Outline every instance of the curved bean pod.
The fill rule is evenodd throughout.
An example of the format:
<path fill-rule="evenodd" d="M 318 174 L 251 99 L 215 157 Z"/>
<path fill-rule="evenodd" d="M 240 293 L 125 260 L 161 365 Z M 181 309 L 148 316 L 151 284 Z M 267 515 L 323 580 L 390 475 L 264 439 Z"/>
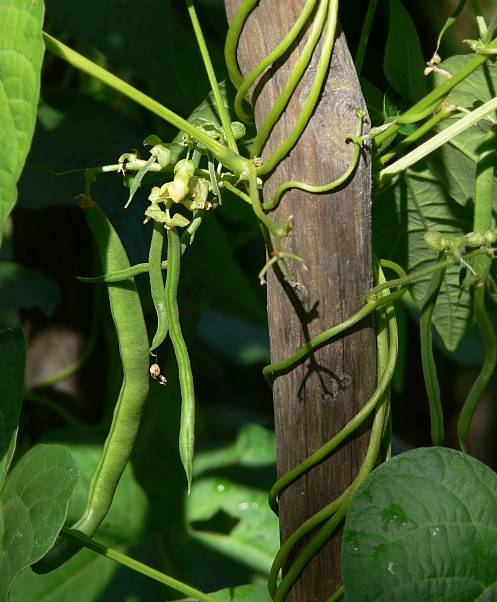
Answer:
<path fill-rule="evenodd" d="M 167 317 L 171 341 L 173 346 L 178 366 L 181 395 L 181 417 L 179 443 L 180 456 L 186 474 L 189 494 L 191 486 L 194 445 L 195 409 L 195 396 L 193 379 L 188 351 L 182 334 L 177 303 L 177 294 L 180 272 L 180 241 L 177 231 L 173 228 L 167 232 L 168 248 L 168 260 L 169 264 L 166 281 L 165 292 Z"/>
<path fill-rule="evenodd" d="M 139 296 L 133 281 L 129 280 L 125 284 L 108 287 L 110 307 L 116 329 L 123 371 L 123 380 L 114 412 L 112 423 L 104 445 L 103 452 L 90 481 L 85 509 L 82 516 L 72 527 L 88 537 L 93 536 L 109 510 L 120 478 L 128 462 L 138 430 L 144 405 L 148 395 L 149 383 L 149 371 L 148 338 Z M 94 237 L 104 272 L 127 269 L 129 265 L 127 255 L 117 234 L 104 213 L 96 204 L 85 209 L 85 217 Z M 59 539 L 45 557 L 33 567 L 36 572 L 42 573 L 52 570 L 67 560 L 79 550 L 78 546 L 66 540 Z"/>
<path fill-rule="evenodd" d="M 433 355 L 431 326 L 433 314 L 442 283 L 446 272 L 446 268 L 442 268 L 434 272 L 432 276 L 424 299 L 421 305 L 420 326 L 421 350 L 422 363 L 424 380 L 429 402 L 431 427 L 431 435 L 433 446 L 443 445 L 444 435 L 443 410 L 441 403 L 440 389 L 437 376 L 436 366 Z"/>
<path fill-rule="evenodd" d="M 167 335 L 168 329 L 168 325 L 166 311 L 165 295 L 161 261 L 164 237 L 164 228 L 162 224 L 154 221 L 149 254 L 149 277 L 151 294 L 157 317 L 157 328 L 150 347 L 149 352 L 152 353 L 163 342 Z"/>

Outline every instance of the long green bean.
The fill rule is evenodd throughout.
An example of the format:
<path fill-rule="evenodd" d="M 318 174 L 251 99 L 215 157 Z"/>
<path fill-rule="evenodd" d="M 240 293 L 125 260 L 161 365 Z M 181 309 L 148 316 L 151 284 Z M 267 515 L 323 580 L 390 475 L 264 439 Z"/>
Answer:
<path fill-rule="evenodd" d="M 93 536 L 109 510 L 120 478 L 127 464 L 137 434 L 144 405 L 148 395 L 149 377 L 148 338 L 139 296 L 133 281 L 129 280 L 125 284 L 108 286 L 108 292 L 111 311 L 117 333 L 119 348 L 123 370 L 123 380 L 114 412 L 112 423 L 106 439 L 101 457 L 91 478 L 88 490 L 86 506 L 82 516 L 71 528 L 89 537 Z M 117 234 L 102 210 L 89 199 L 86 199 L 85 216 L 93 235 L 104 271 L 111 271 L 125 269 L 129 266 L 127 255 Z M 45 557 L 32 568 L 37 572 L 46 572 L 55 568 L 67 560 L 78 551 L 79 547 L 65 540 L 59 539 Z"/>
<path fill-rule="evenodd" d="M 149 259 L 149 277 L 151 294 L 157 317 L 157 327 L 149 351 L 151 353 L 162 344 L 167 335 L 168 327 L 166 308 L 164 285 L 162 274 L 162 265 L 161 265 L 164 236 L 164 225 L 158 222 L 154 222 L 150 246 Z"/>
<path fill-rule="evenodd" d="M 443 445 L 444 435 L 443 412 L 441 402 L 440 389 L 437 376 L 436 366 L 433 355 L 432 336 L 431 328 L 432 326 L 432 318 L 441 286 L 445 277 L 446 268 L 441 268 L 433 273 L 425 296 L 421 305 L 420 325 L 421 353 L 424 380 L 429 402 L 431 427 L 431 436 L 433 445 Z M 442 253 L 438 260 L 442 260 Z"/>
<path fill-rule="evenodd" d="M 195 409 L 195 399 L 193 379 L 188 351 L 181 330 L 177 300 L 177 295 L 180 273 L 180 239 L 176 229 L 172 228 L 167 232 L 168 248 L 168 268 L 165 291 L 167 317 L 171 341 L 173 346 L 178 366 L 181 395 L 181 418 L 179 442 L 180 457 L 186 474 L 189 493 L 191 488 L 194 445 Z"/>

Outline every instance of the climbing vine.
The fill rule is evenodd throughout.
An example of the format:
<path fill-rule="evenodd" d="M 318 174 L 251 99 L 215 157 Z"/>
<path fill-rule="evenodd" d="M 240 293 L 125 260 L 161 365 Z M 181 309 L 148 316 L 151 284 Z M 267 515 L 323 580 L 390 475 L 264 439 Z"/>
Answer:
<path fill-rule="evenodd" d="M 134 446 L 152 379 L 167 389 L 171 371 L 177 372 L 181 396 L 178 449 L 189 493 L 195 480 L 195 390 L 190 353 L 181 326 L 182 305 L 178 295 L 182 268 L 198 234 L 214 213 L 222 210 L 223 196 L 229 193 L 251 209 L 261 229 L 269 259 L 260 266 L 259 281 L 264 285 L 267 272 L 277 265 L 288 280 L 294 263 L 307 260 L 284 250 L 283 239 L 292 236 L 292 216 L 278 223 L 271 213 L 285 202 L 285 192 L 295 188 L 317 194 L 347 185 L 364 153 L 372 153 L 376 234 L 374 269 L 375 286 L 367 294 L 362 307 L 340 324 L 332 325 L 284 360 L 264 367 L 263 373 L 268 385 L 295 368 L 318 348 L 340 336 L 369 315 L 374 316 L 377 350 L 377 386 L 358 413 L 332 438 L 274 484 L 269 491 L 269 505 L 277 516 L 279 496 L 290 484 L 326 458 L 372 416 L 369 446 L 358 475 L 347 489 L 299 527 L 280 547 L 269 570 L 268 591 L 271 599 L 282 602 L 304 568 L 341 525 L 357 493 L 360 500 L 367 483 L 374 483 L 375 466 L 391 457 L 391 414 L 389 390 L 398 360 L 399 336 L 394 303 L 411 294 L 420 316 L 422 365 L 429 405 L 432 445 L 441 446 L 445 442 L 443 407 L 433 351 L 433 326 L 448 349 L 454 349 L 473 319 L 484 346 L 484 363 L 462 406 L 457 425 L 459 448 L 466 453 L 466 438 L 478 404 L 496 369 L 497 341 L 488 310 L 496 291 L 494 258 L 497 240 L 493 202 L 495 173 L 497 100 L 492 82 L 496 82 L 497 13 L 486 21 L 476 0 L 470 2 L 479 31 L 479 40 L 467 40 L 469 54 L 442 61 L 438 54 L 442 38 L 460 14 L 465 2 L 461 1 L 445 23 L 423 75 L 408 72 L 409 83 L 397 75 L 398 90 L 387 93 L 373 128 L 364 112 L 356 108 L 356 128 L 345 141 L 354 146 L 350 163 L 337 179 L 324 185 L 290 180 L 280 185 L 271 199 L 264 198 L 264 180 L 294 148 L 313 115 L 327 81 L 339 17 L 339 0 L 307 0 L 293 26 L 275 48 L 245 78 L 238 67 L 237 48 L 247 19 L 257 5 L 257 0 L 244 0 L 231 21 L 224 52 L 229 77 L 236 91 L 233 107 L 227 107 L 225 89 L 218 81 L 193 0 L 184 0 L 211 89 L 214 118 L 184 118 L 49 33 L 42 32 L 47 52 L 128 98 L 177 129 L 177 135 L 169 142 L 154 134 L 143 137 L 146 159 L 136 150 L 127 150 L 107 165 L 81 167 L 81 191 L 74 191 L 98 251 L 100 271 L 97 275 L 79 277 L 85 284 L 106 286 L 122 367 L 122 381 L 102 453 L 91 476 L 83 514 L 72 524 L 64 526 L 66 508 L 75 481 L 76 465 L 58 449 L 67 480 L 50 532 L 41 536 L 35 531 L 35 551 L 11 570 L 5 590 L 5 600 L 18 572 L 29 565 L 36 574 L 56 570 L 84 546 L 195 599 L 210 602 L 223 598 L 206 594 L 98 542 L 98 530 L 107 515 Z M 126 246 L 99 201 L 96 183 L 111 173 L 120 175 L 129 190 L 122 209 L 136 208 L 138 192 L 147 191 L 148 203 L 140 210 L 143 226 L 152 221 L 147 263 L 131 264 Z M 250 90 L 276 61 L 283 57 L 306 28 L 308 32 L 303 49 L 282 92 L 248 144 L 247 134 L 253 120 Z M 317 59 L 312 83 L 298 119 L 286 139 L 272 154 L 261 159 L 265 146 L 313 58 Z M 12 455 L 18 421 L 12 421 L 12 440 L 6 445 L 3 495 L 10 496 L 27 455 L 6 475 Z M 356 57 L 358 73 L 367 59 L 367 46 L 378 2 L 369 0 Z M 344 556 L 344 584 L 327 601 L 364 596 L 364 592 L 347 593 L 353 554 Z M 147 275 L 150 294 L 145 301 L 134 282 L 141 273 Z M 347 522 L 346 541 L 359 549 L 359 528 Z M 418 256 L 397 252 L 403 236 L 420 249 Z M 400 1 L 390 1 L 390 18 L 409 18 Z M 8 386 L 13 408 L 20 403 L 22 388 L 17 381 Z M 151 337 L 146 333 L 146 304 L 153 305 L 155 319 Z M 161 346 L 169 338 L 176 362 L 163 361 Z M 450 304 L 456 315 L 450 327 L 445 324 L 443 306 Z M 402 213 L 401 199 L 408 198 L 411 218 Z M 23 338 L 18 332 L 11 344 L 19 352 Z M 296 556 L 293 549 L 306 536 L 306 544 Z M 426 91 L 425 75 L 434 78 L 431 91 Z M 391 57 L 384 65 L 391 74 L 395 69 Z M 452 212 L 446 197 L 458 205 Z M 6 9 L 13 11 L 13 2 L 4 2 Z M 49 381 L 66 378 L 67 372 Z"/>

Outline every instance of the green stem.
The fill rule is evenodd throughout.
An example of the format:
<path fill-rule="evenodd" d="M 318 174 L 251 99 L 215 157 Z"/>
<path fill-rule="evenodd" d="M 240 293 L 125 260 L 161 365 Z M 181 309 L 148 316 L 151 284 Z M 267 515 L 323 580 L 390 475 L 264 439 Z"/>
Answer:
<path fill-rule="evenodd" d="M 437 270 L 444 269 L 459 262 L 459 260 L 455 257 L 449 257 L 447 259 L 430 265 L 425 268 L 418 270 L 398 279 L 390 280 L 386 283 L 377 285 L 366 296 L 376 297 L 377 293 L 387 288 L 391 289 L 392 288 L 404 287 L 413 282 L 431 274 Z M 465 261 L 482 255 L 487 255 L 494 250 L 490 248 L 480 248 L 465 255 Z"/>
<path fill-rule="evenodd" d="M 278 206 L 282 196 L 288 189 L 296 188 L 311 193 L 316 194 L 330 192 L 344 184 L 354 172 L 359 160 L 360 156 L 361 145 L 355 140 L 353 140 L 355 146 L 350 164 L 340 177 L 329 183 L 322 185 L 312 185 L 304 182 L 294 181 L 288 181 L 281 184 L 277 189 L 271 201 L 263 204 L 264 211 L 273 211 Z M 361 111 L 358 111 L 358 123 L 357 136 L 361 135 L 364 115 Z"/>
<path fill-rule="evenodd" d="M 330 0 L 327 16 L 326 31 L 314 80 L 302 110 L 293 129 L 286 139 L 276 150 L 257 170 L 258 175 L 269 174 L 290 151 L 298 141 L 308 123 L 311 116 L 315 109 L 320 97 L 324 83 L 328 74 L 335 37 L 338 7 L 338 0 Z M 260 130 L 251 150 L 252 156 L 258 156 L 262 150 L 260 143 L 264 142 L 263 135 L 270 132 L 275 122 L 268 122 L 269 132 L 267 130 L 259 137 Z M 268 120 L 274 118 L 271 111 Z M 294 79 L 294 72 L 289 81 Z M 286 103 L 279 108 L 283 110 Z M 315 20 L 318 21 L 318 15 Z"/>
<path fill-rule="evenodd" d="M 368 451 L 357 477 L 349 488 L 334 502 L 318 514 L 322 520 L 326 516 L 324 511 L 328 510 L 327 522 L 318 533 L 306 546 L 293 563 L 274 594 L 274 602 L 282 602 L 285 598 L 286 594 L 307 564 L 330 537 L 345 515 L 354 493 L 375 466 L 389 413 L 388 393 L 385 389 L 374 419 Z M 379 322 L 377 339 L 378 343 L 378 376 L 381 383 L 387 374 L 392 374 L 395 367 L 398 349 L 398 338 L 394 307 L 390 305 L 377 316 Z M 290 537 L 292 541 L 287 546 L 287 541 L 283 544 L 277 564 L 281 567 L 291 550 L 299 539 L 316 527 L 315 515 L 309 519 Z M 278 566 L 274 566 L 272 570 L 272 576 L 277 575 Z M 379 276 L 384 281 L 384 275 L 380 269 Z M 386 322 L 387 329 L 382 322 Z M 388 294 L 384 293 L 386 298 Z"/>
<path fill-rule="evenodd" d="M 251 116 L 246 113 L 243 108 L 243 101 L 251 87 L 266 68 L 277 60 L 288 50 L 298 37 L 314 8 L 317 0 L 307 0 L 305 5 L 301 13 L 298 18 L 292 26 L 290 30 L 273 51 L 268 54 L 248 75 L 240 86 L 236 95 L 234 105 L 235 111 L 239 118 L 245 121 L 252 121 Z"/>
<path fill-rule="evenodd" d="M 304 48 L 297 61 L 290 76 L 277 100 L 263 122 L 258 128 L 257 134 L 251 148 L 251 156 L 254 157 L 260 156 L 265 145 L 273 128 L 281 116 L 310 62 L 315 48 L 322 33 L 326 16 L 327 0 L 320 0 L 319 7 L 314 19 L 310 33 Z"/>
<path fill-rule="evenodd" d="M 227 34 L 224 53 L 229 77 L 235 88 L 239 88 L 243 82 L 243 77 L 239 69 L 237 61 L 237 50 L 240 36 L 247 18 L 250 13 L 255 7 L 259 0 L 243 0 L 233 17 Z"/>
<path fill-rule="evenodd" d="M 484 17 L 483 17 L 480 5 L 479 0 L 470 0 L 471 5 L 475 16 L 478 28 L 480 39 L 484 40 L 486 35 L 487 30 L 487 26 Z"/>
<path fill-rule="evenodd" d="M 312 454 L 303 462 L 280 478 L 273 486 L 269 495 L 269 501 L 270 505 L 273 509 L 277 507 L 276 500 L 286 488 L 302 474 L 324 459 L 364 422 L 381 400 L 387 390 L 395 369 L 395 365 L 397 357 L 398 337 L 395 322 L 395 329 L 392 322 L 390 337 L 390 346 L 392 351 L 390 355 L 385 369 L 382 373 L 377 386 L 370 398 L 356 415 L 331 439 Z M 386 302 L 391 301 L 391 295 L 385 295 L 383 301 Z M 393 313 L 393 320 L 395 320 L 395 314 Z M 389 316 L 393 310 L 391 308 Z"/>
<path fill-rule="evenodd" d="M 457 122 L 443 130 L 397 161 L 382 170 L 379 175 L 380 181 L 387 176 L 391 177 L 407 169 L 431 153 L 450 140 L 474 125 L 479 121 L 497 109 L 497 97 L 494 97 L 473 111 L 461 118 Z"/>
<path fill-rule="evenodd" d="M 491 257 L 480 256 L 474 261 L 473 265 L 479 277 L 479 281 L 476 283 L 473 298 L 473 309 L 476 323 L 484 344 L 484 360 L 481 370 L 464 403 L 459 416 L 457 427 L 459 444 L 462 450 L 466 452 L 465 439 L 471 425 L 471 421 L 479 401 L 493 374 L 497 363 L 497 339 L 486 306 L 485 294 L 486 288 L 485 283 L 490 269 Z M 476 167 L 475 194 L 474 225 L 474 232 L 483 232 L 491 228 L 492 222 L 493 183 L 495 168 L 495 149 L 482 152 Z"/>
<path fill-rule="evenodd" d="M 116 550 L 103 545 L 83 535 L 77 531 L 64 527 L 60 534 L 71 541 L 92 550 L 97 553 L 151 579 L 169 587 L 181 593 L 201 602 L 218 602 L 215 598 L 163 573 L 144 564 Z"/>
<path fill-rule="evenodd" d="M 234 153 L 238 153 L 238 150 L 231 126 L 231 122 L 223 100 L 207 46 L 202 31 L 194 5 L 193 0 L 185 0 L 187 8 L 192 24 L 198 45 L 208 77 L 219 117 L 223 128 L 226 141 L 229 147 Z"/>
<path fill-rule="evenodd" d="M 476 55 L 464 65 L 464 66 L 414 105 L 410 109 L 400 116 L 387 128 L 374 136 L 375 146 L 379 147 L 386 141 L 394 137 L 403 123 L 417 122 L 426 111 L 440 102 L 449 94 L 449 92 L 489 59 L 489 55 Z M 497 37 L 489 45 L 490 49 L 497 48 Z"/>
<path fill-rule="evenodd" d="M 337 588 L 333 595 L 328 598 L 326 602 L 337 602 L 343 597 L 345 592 L 344 590 L 344 586 L 342 584 L 341 586 Z"/>
<path fill-rule="evenodd" d="M 409 146 L 416 142 L 434 128 L 439 123 L 446 118 L 453 112 L 455 107 L 451 106 L 446 108 L 444 107 L 439 110 L 435 114 L 412 133 L 406 137 L 391 150 L 375 160 L 374 165 L 376 168 L 384 166 L 396 156 L 400 154 Z"/>
<path fill-rule="evenodd" d="M 43 32 L 43 36 L 47 50 L 80 70 L 85 72 L 101 81 L 165 120 L 201 143 L 224 165 L 238 174 L 246 170 L 247 160 L 241 157 L 217 141 L 208 136 L 205 132 L 190 123 L 175 113 L 121 79 L 80 54 L 45 32 Z"/>
<path fill-rule="evenodd" d="M 358 75 L 361 73 L 362 69 L 367 45 L 375 13 L 377 8 L 378 0 L 369 0 L 366 14 L 362 28 L 358 47 L 355 59 L 355 65 Z"/>

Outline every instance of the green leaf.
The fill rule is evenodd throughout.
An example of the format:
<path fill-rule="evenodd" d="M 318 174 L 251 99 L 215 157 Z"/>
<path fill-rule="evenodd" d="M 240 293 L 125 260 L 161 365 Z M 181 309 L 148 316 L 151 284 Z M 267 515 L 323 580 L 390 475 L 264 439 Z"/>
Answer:
<path fill-rule="evenodd" d="M 385 51 L 384 64 L 384 71 L 388 81 L 395 91 L 402 95 L 404 100 L 414 102 L 426 94 L 426 82 L 423 73 L 425 64 L 416 28 L 408 12 L 399 0 L 389 0 L 389 28 Z"/>
<path fill-rule="evenodd" d="M 68 501 L 78 478 L 77 467 L 69 452 L 61 446 L 51 445 L 39 445 L 29 450 L 21 459 L 7 477 L 0 498 L 1 513 L 0 562 L 0 600 L 5 602 L 12 581 L 21 570 L 39 560 L 52 546 L 65 520 Z"/>
<path fill-rule="evenodd" d="M 144 532 L 148 510 L 147 500 L 140 486 L 135 479 L 132 468 L 128 464 L 121 478 L 110 511 L 98 529 L 98 538 L 110 545 L 125 543 L 135 540 Z M 60 442 L 71 454 L 79 469 L 80 478 L 72 494 L 67 514 L 67 523 L 71 524 L 80 518 L 85 507 L 89 482 L 102 451 L 102 446 L 96 443 L 70 441 L 66 437 L 55 434 L 49 440 Z"/>
<path fill-rule="evenodd" d="M 397 602 L 411 602 L 439 600 L 461 601 L 478 600 L 494 601 L 497 581 L 497 545 L 495 535 L 497 520 L 497 475 L 486 466 L 461 452 L 443 448 L 425 448 L 407 452 L 382 465 L 372 473 L 355 494 L 347 517 L 344 534 L 342 558 L 346 602 Z"/>
<path fill-rule="evenodd" d="M 386 188 L 376 196 L 373 208 L 374 244 L 378 256 L 392 259 L 400 264 L 409 272 L 422 268 L 436 261 L 436 254 L 427 248 L 424 238 L 425 231 L 434 229 L 448 236 L 460 235 L 472 230 L 472 215 L 468 208 L 463 208 L 448 195 L 445 189 L 445 182 L 438 180 L 420 163 L 415 170 L 410 170 L 398 180 L 396 184 Z M 459 291 L 459 265 L 448 267 L 433 316 L 433 323 L 448 350 L 454 350 L 471 324 L 470 296 L 467 290 Z M 430 276 L 414 282 L 409 289 L 419 306 L 426 293 Z"/>
<path fill-rule="evenodd" d="M 263 465 L 274 466 L 274 434 L 257 425 L 248 425 L 240 433 L 235 443 L 216 450 L 200 452 L 196 456 L 194 482 L 190 496 L 187 500 L 186 515 L 192 537 L 206 546 L 239 562 L 262 574 L 267 575 L 279 545 L 278 520 L 270 510 L 267 500 L 267 492 L 254 485 L 243 484 L 236 479 L 237 475 L 243 474 L 243 467 L 248 469 Z M 214 531 L 214 523 L 209 522 L 222 515 L 230 516 L 235 524 L 226 532 Z M 237 471 L 228 473 L 227 469 L 233 468 L 236 463 Z"/>
<path fill-rule="evenodd" d="M 9 602 L 69 602 L 100 602 L 104 600 L 124 602 L 154 602 L 165 599 L 162 586 L 146 577 L 138 574 L 90 550 L 84 549 L 56 570 L 42 575 L 36 574 L 28 568 L 21 573 L 15 581 L 10 592 Z M 157 541 L 150 538 L 145 549 L 134 547 L 124 552 L 150 565 L 154 565 L 158 561 L 150 558 L 149 551 L 157 547 Z"/>
<path fill-rule="evenodd" d="M 429 167 L 436 176 L 444 181 L 447 192 L 461 205 L 466 205 L 473 200 L 474 194 L 476 163 L 481 150 L 482 138 L 492 129 L 492 120 L 484 119 L 458 136 L 452 139 L 429 157 Z M 495 96 L 495 87 L 494 83 L 497 79 L 497 64 L 490 62 L 479 68 L 452 90 L 448 98 L 451 103 L 469 110 L 473 110 Z M 463 67 L 471 59 L 471 55 L 461 55 L 452 57 L 442 63 L 441 67 L 453 74 Z M 442 122 L 439 127 L 440 131 L 451 125 L 462 116 L 458 115 Z M 440 84 L 446 79 L 435 73 L 435 83 Z"/>
<path fill-rule="evenodd" d="M 25 342 L 24 335 L 21 329 L 0 330 L 0 455 L 0 489 L 2 488 L 15 448 L 24 384 L 25 356 Z"/>
<path fill-rule="evenodd" d="M 0 313 L 11 310 L 17 310 L 25 308 L 37 307 L 42 310 L 45 314 L 49 315 L 53 312 L 60 300 L 60 291 L 58 286 L 50 279 L 39 272 L 26 268 L 19 264 L 12 262 L 5 261 L 0 263 Z"/>
<path fill-rule="evenodd" d="M 2 131 L 2 143 L 0 149 L 0 227 L 15 205 L 17 197 L 17 189 L 16 185 L 22 170 L 29 149 L 34 131 L 40 84 L 40 73 L 44 50 L 41 32 L 44 10 L 42 0 L 0 0 L 0 120 Z"/>

